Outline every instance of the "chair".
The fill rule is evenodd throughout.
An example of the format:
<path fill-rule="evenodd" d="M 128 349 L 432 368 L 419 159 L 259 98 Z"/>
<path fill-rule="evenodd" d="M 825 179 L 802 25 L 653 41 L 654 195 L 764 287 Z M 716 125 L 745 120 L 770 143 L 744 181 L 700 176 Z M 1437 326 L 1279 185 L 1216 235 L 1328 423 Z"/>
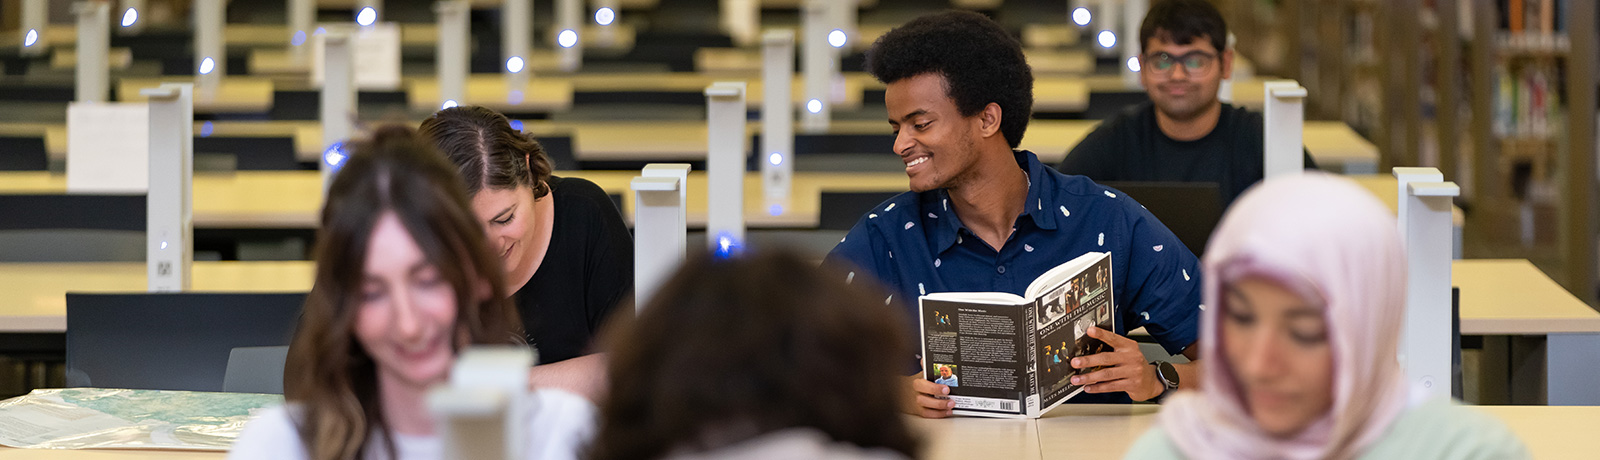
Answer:
<path fill-rule="evenodd" d="M 281 377 L 262 381 L 272 358 L 270 350 L 240 351 L 238 364 L 229 363 L 237 347 L 287 347 L 297 323 L 306 294 L 294 293 L 181 293 L 81 294 L 67 293 L 66 386 L 203 391 L 222 391 L 227 388 L 268 389 L 276 382 L 281 390 Z M 229 366 L 237 366 L 234 385 L 226 385 Z"/>
<path fill-rule="evenodd" d="M 819 230 L 850 230 L 859 219 L 875 207 L 899 194 L 901 192 L 822 192 L 819 201 Z"/>
<path fill-rule="evenodd" d="M 0 194 L 0 235 L 0 262 L 65 262 L 110 261 L 141 262 L 145 260 L 146 195 L 32 194 Z"/>
<path fill-rule="evenodd" d="M 283 394 L 284 370 L 289 346 L 247 347 L 236 347 L 231 350 L 225 371 L 222 391 L 227 392 L 276 394 Z"/>
<path fill-rule="evenodd" d="M 1204 254 L 1208 240 L 1221 218 L 1224 210 L 1218 185 L 1214 183 L 1186 182 L 1119 182 L 1109 181 L 1099 183 L 1122 192 L 1142 205 L 1176 236 L 1197 257 Z"/>

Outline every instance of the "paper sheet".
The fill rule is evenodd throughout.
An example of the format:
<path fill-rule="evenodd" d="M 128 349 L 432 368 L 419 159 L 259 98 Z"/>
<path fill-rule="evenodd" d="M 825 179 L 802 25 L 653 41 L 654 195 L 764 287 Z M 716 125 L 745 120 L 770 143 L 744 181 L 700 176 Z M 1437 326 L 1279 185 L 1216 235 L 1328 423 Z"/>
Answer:
<path fill-rule="evenodd" d="M 56 449 L 171 449 L 227 451 L 250 418 L 262 409 L 283 404 L 282 396 L 261 394 L 81 388 L 35 390 L 29 394 L 0 402 L 0 445 L 21 448 Z"/>

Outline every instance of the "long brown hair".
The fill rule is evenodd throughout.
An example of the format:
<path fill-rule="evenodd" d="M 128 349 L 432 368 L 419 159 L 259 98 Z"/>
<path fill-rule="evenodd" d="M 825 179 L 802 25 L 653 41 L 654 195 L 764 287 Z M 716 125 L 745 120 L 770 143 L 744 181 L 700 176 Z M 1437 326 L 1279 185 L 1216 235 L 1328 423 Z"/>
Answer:
<path fill-rule="evenodd" d="M 378 220 L 387 213 L 395 214 L 427 259 L 454 288 L 457 303 L 455 327 L 467 343 L 523 343 L 518 312 L 498 295 L 503 283 L 500 264 L 488 249 L 483 230 L 472 216 L 461 180 L 447 162 L 406 127 L 381 127 L 370 140 L 354 144 L 353 152 L 329 188 L 315 247 L 316 276 L 286 363 L 286 399 L 299 405 L 296 424 L 311 459 L 324 460 L 365 458 L 369 440 L 376 431 L 391 455 L 395 452 L 378 396 L 376 364 L 354 337 L 353 326 L 360 303 L 369 239 Z"/>
<path fill-rule="evenodd" d="M 493 110 L 478 106 L 459 106 L 438 111 L 420 124 L 419 133 L 426 138 L 455 165 L 464 180 L 468 196 L 474 196 L 482 189 L 513 189 L 519 186 L 531 187 L 535 198 L 542 198 L 549 192 L 548 181 L 553 169 L 552 162 L 542 147 L 532 136 L 513 129 L 505 116 Z"/>
<path fill-rule="evenodd" d="M 610 391 L 601 409 L 602 424 L 590 455 L 592 460 L 649 459 L 680 451 L 705 452 L 784 428 L 814 427 L 834 440 L 868 448 L 886 448 L 915 458 L 921 446 L 898 409 L 906 379 L 898 374 L 908 354 L 905 321 L 898 305 L 885 306 L 886 291 L 859 277 L 850 285 L 845 272 L 832 267 L 821 267 L 792 252 L 756 253 L 729 260 L 694 259 L 661 288 L 638 317 L 630 322 L 625 314 L 607 329 L 603 342 L 610 353 Z"/>

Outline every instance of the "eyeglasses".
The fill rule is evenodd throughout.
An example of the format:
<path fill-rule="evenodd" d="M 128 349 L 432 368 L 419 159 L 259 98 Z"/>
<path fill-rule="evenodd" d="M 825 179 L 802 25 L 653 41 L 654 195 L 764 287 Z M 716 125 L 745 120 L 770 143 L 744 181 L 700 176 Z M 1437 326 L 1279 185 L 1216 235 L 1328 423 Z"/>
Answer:
<path fill-rule="evenodd" d="M 1186 72 L 1192 74 L 1201 72 L 1208 68 L 1217 57 L 1213 54 L 1201 51 L 1192 51 L 1179 56 L 1174 56 L 1165 52 L 1158 52 L 1148 55 L 1145 59 L 1150 69 L 1161 74 L 1170 74 L 1177 63 L 1181 63 L 1184 67 Z"/>

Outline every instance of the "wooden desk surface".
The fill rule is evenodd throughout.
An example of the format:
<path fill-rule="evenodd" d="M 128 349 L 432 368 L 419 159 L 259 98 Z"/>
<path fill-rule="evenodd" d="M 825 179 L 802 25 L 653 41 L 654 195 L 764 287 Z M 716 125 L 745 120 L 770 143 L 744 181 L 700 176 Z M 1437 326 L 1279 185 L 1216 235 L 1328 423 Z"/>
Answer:
<path fill-rule="evenodd" d="M 197 228 L 313 228 L 317 226 L 322 197 L 320 173 L 313 171 L 254 171 L 236 173 L 196 174 L 193 183 L 193 222 Z M 0 172 L 0 193 L 64 193 L 66 189 L 65 175 L 40 172 Z"/>
<path fill-rule="evenodd" d="M 1527 260 L 1457 260 L 1452 263 L 1452 284 L 1460 287 L 1461 333 L 1474 335 L 1542 335 L 1552 333 L 1600 333 L 1600 314 L 1559 285 Z"/>
<path fill-rule="evenodd" d="M 530 79 L 523 89 L 513 88 L 504 74 L 478 74 L 467 77 L 464 101 L 457 101 L 462 105 L 481 105 L 497 111 L 524 112 L 530 111 L 549 112 L 564 111 L 571 108 L 573 99 L 573 86 L 568 80 L 538 77 Z M 437 110 L 442 103 L 437 79 L 433 77 L 406 78 L 407 96 L 410 106 L 414 109 Z"/>
<path fill-rule="evenodd" d="M 65 292 L 141 292 L 147 289 L 146 265 L 140 263 L 0 263 L 0 332 L 61 332 L 66 330 Z M 224 262 L 195 262 L 192 268 L 192 286 L 195 291 L 270 292 L 309 292 L 314 277 L 315 265 L 309 261 L 260 262 Z"/>
<path fill-rule="evenodd" d="M 696 50 L 694 57 L 696 71 L 713 75 L 750 75 L 759 77 L 763 65 L 762 50 L 755 48 L 737 48 L 703 47 Z M 1084 50 L 1059 50 L 1029 49 L 1024 51 L 1027 61 L 1036 75 L 1083 75 L 1094 72 L 1095 59 L 1091 54 Z M 1049 32 L 1041 30 L 1039 39 L 1047 41 Z M 862 41 L 866 40 L 864 31 Z"/>
<path fill-rule="evenodd" d="M 951 460 L 981 458 L 1030 460 L 1086 458 L 1107 459 L 1121 458 L 1136 440 L 1154 423 L 1159 405 L 1065 405 L 1039 420 L 960 418 L 936 420 L 910 419 L 910 424 L 925 436 L 924 457 L 930 460 Z M 1600 447 L 1600 438 L 1592 435 L 1593 428 L 1600 419 L 1600 406 L 1478 406 L 1474 408 L 1502 420 L 1527 445 L 1534 459 L 1589 459 Z M 194 459 L 222 459 L 226 454 L 219 452 L 144 451 L 130 450 L 27 450 L 0 447 L 0 456 L 10 459 L 40 460 L 73 459 L 109 460 L 148 460 L 171 458 Z"/>

